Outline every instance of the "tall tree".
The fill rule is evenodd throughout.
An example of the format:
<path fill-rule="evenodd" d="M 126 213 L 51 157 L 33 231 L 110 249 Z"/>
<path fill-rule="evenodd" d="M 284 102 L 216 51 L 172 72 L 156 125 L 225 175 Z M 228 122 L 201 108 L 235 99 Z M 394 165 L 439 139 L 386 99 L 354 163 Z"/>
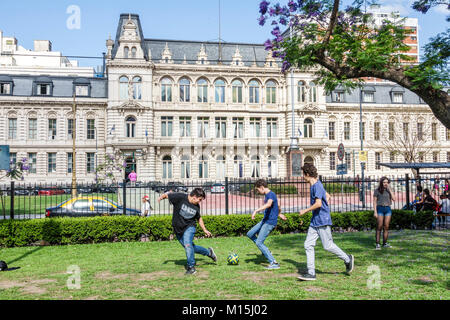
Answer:
<path fill-rule="evenodd" d="M 414 92 L 428 104 L 436 118 L 443 123 L 445 127 L 450 128 L 450 98 L 447 90 L 450 83 L 449 61 L 450 51 L 450 28 L 432 38 L 425 48 L 421 63 L 411 64 L 411 57 L 405 54 L 410 48 L 403 41 L 408 33 L 399 17 L 394 15 L 385 19 L 381 25 L 376 25 L 372 15 L 364 11 L 364 5 L 375 3 L 371 1 L 356 0 L 341 11 L 341 0 L 302 0 L 290 1 L 285 5 L 276 4 L 272 5 L 267 1 L 262 0 L 259 9 L 261 16 L 258 21 L 263 26 L 268 20 L 272 20 L 273 29 L 271 33 L 275 38 L 265 41 L 266 50 L 273 50 L 273 56 L 283 60 L 282 72 L 294 66 L 301 69 L 319 67 L 315 73 L 317 77 L 316 82 L 324 86 L 329 94 L 338 84 L 349 90 L 353 89 L 362 84 L 364 77 L 373 77 L 392 81 Z M 418 0 L 413 5 L 414 9 L 425 13 L 433 6 L 444 4 L 450 9 L 450 1 Z"/>

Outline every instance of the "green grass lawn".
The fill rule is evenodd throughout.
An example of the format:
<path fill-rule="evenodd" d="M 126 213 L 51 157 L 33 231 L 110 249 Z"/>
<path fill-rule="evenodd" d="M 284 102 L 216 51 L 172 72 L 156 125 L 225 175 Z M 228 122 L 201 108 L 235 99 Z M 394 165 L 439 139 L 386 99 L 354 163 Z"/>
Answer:
<path fill-rule="evenodd" d="M 0 299 L 193 299 L 229 300 L 234 299 L 265 300 L 344 299 L 450 299 L 450 283 L 448 277 L 449 258 L 448 249 L 450 231 L 391 231 L 390 242 L 393 248 L 374 251 L 374 232 L 334 234 L 335 243 L 345 251 L 355 255 L 355 271 L 350 275 L 346 275 L 343 261 L 324 251 L 319 240 L 316 247 L 317 282 L 302 282 L 297 279 L 298 272 L 306 269 L 306 259 L 303 245 L 306 234 L 272 235 L 265 241 L 282 267 L 278 270 L 264 270 L 267 263 L 255 245 L 245 237 L 204 239 L 197 239 L 195 244 L 214 248 L 218 257 L 217 265 L 207 257 L 197 256 L 197 274 L 193 276 L 184 276 L 185 253 L 177 241 L 163 242 L 112 243 L 103 244 L 45 247 L 33 247 L 0 249 L 0 259 L 6 261 L 10 267 L 21 267 L 14 271 L 0 273 Z M 71 275 L 66 271 L 70 265 L 77 265 L 81 271 L 81 289 L 68 289 L 66 284 Z M 368 289 L 368 282 L 375 276 L 371 271 L 375 267 L 380 269 L 380 289 Z M 241 258 L 238 266 L 228 266 L 225 260 L 230 251 L 236 251 Z"/>

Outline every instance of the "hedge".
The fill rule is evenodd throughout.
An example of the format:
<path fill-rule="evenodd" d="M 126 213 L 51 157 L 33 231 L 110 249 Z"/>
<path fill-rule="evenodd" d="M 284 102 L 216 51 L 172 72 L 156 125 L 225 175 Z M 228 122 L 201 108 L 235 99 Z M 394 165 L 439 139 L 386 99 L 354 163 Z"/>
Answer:
<path fill-rule="evenodd" d="M 0 247 L 15 247 L 35 245 L 43 241 L 47 244 L 54 245 L 83 244 L 111 242 L 119 242 L 138 241 L 144 236 L 153 241 L 170 240 L 174 238 L 171 223 L 171 216 L 157 216 L 149 218 L 143 218 L 135 216 L 112 216 L 108 217 L 76 218 L 52 218 L 29 220 L 6 220 L 0 221 Z M 203 216 L 207 228 L 215 237 L 222 236 L 238 236 L 245 235 L 255 224 L 261 220 L 262 215 L 257 216 L 256 220 L 251 220 L 249 215 L 223 215 L 219 216 Z M 332 213 L 333 231 L 348 230 L 360 231 L 375 229 L 375 221 L 372 211 L 359 212 Z M 434 218 L 432 212 L 421 212 L 414 214 L 410 211 L 393 210 L 393 216 L 390 228 L 403 229 L 410 228 L 412 224 L 421 229 L 430 228 Z M 296 232 L 304 232 L 308 229 L 311 217 L 311 212 L 301 217 L 297 214 L 286 214 L 287 222 L 280 219 L 274 234 L 282 234 Z M 204 232 L 198 227 L 196 237 L 204 237 Z"/>

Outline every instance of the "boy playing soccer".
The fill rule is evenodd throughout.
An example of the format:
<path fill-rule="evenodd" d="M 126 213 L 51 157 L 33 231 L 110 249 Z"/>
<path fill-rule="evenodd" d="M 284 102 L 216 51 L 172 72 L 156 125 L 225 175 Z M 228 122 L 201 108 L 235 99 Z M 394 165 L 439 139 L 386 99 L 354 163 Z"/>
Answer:
<path fill-rule="evenodd" d="M 212 235 L 206 228 L 200 214 L 200 208 L 199 204 L 206 198 L 205 192 L 199 188 L 195 188 L 189 195 L 181 193 L 166 193 L 160 196 L 158 202 L 167 198 L 174 208 L 173 211 L 172 225 L 177 238 L 180 243 L 185 249 L 187 260 L 186 271 L 186 275 L 192 275 L 196 273 L 195 266 L 195 253 L 211 258 L 215 262 L 217 262 L 217 258 L 212 247 L 207 249 L 203 247 L 195 245 L 193 241 L 196 230 L 197 221 L 207 237 L 211 237 Z"/>
<path fill-rule="evenodd" d="M 259 194 L 265 194 L 265 204 L 261 207 L 253 212 L 251 217 L 253 221 L 257 213 L 263 211 L 264 211 L 264 218 L 247 233 L 247 235 L 257 246 L 268 260 L 269 262 L 267 269 L 279 269 L 280 265 L 279 264 L 272 255 L 270 251 L 263 243 L 272 230 L 276 227 L 279 215 L 281 219 L 286 220 L 286 217 L 282 214 L 278 204 L 278 200 L 276 194 L 269 189 L 266 181 L 261 179 L 255 182 L 255 188 Z"/>
<path fill-rule="evenodd" d="M 318 179 L 317 169 L 311 164 L 307 163 L 302 168 L 305 180 L 311 185 L 310 192 L 310 199 L 311 207 L 300 211 L 300 216 L 301 216 L 312 210 L 313 214 L 307 236 L 304 246 L 306 251 L 307 261 L 307 273 L 300 276 L 298 278 L 305 281 L 316 280 L 315 269 L 315 260 L 314 249 L 317 239 L 320 238 L 324 249 L 336 255 L 345 262 L 346 269 L 347 273 L 352 272 L 354 267 L 354 259 L 353 255 L 349 255 L 342 251 L 333 241 L 331 231 L 331 227 L 332 223 L 330 214 L 329 203 L 330 196 L 325 190 L 322 184 Z"/>

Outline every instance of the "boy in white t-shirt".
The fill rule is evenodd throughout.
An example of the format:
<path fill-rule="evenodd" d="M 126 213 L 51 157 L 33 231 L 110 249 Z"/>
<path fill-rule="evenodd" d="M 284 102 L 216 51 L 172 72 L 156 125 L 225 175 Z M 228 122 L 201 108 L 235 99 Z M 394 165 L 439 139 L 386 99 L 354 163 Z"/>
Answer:
<path fill-rule="evenodd" d="M 148 197 L 147 195 L 143 197 L 142 200 L 143 205 L 142 206 L 141 215 L 144 217 L 149 217 L 151 212 L 153 209 L 150 204 L 149 201 L 149 195 Z"/>

